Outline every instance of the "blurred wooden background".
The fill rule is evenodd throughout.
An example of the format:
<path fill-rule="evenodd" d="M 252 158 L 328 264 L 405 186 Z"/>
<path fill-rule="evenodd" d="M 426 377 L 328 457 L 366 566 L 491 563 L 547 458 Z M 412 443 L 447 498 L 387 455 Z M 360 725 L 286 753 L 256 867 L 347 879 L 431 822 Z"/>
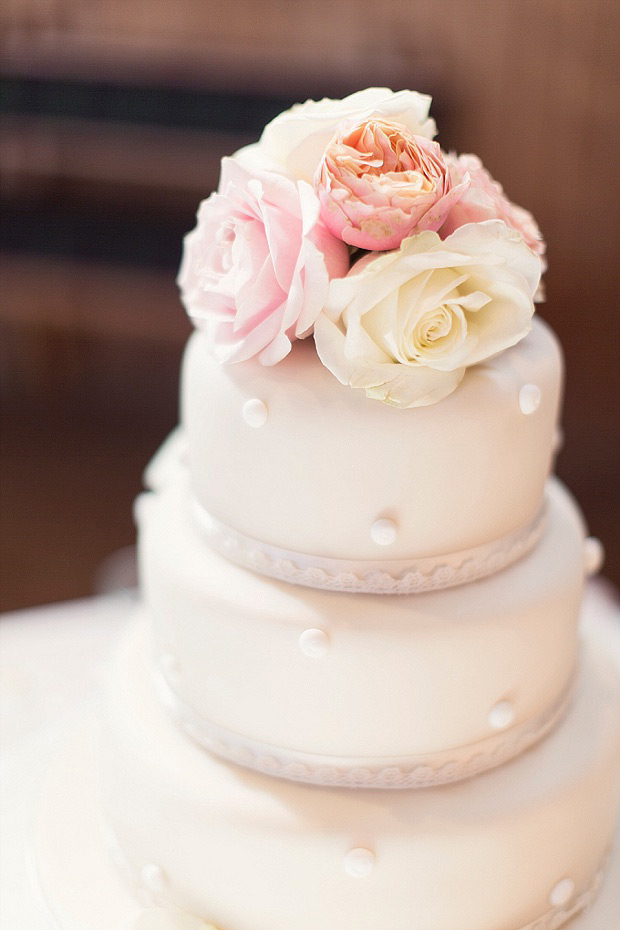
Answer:
<path fill-rule="evenodd" d="M 220 157 L 257 136 L 262 124 L 296 99 L 342 95 L 373 84 L 431 92 L 443 147 L 476 152 L 512 199 L 533 211 L 548 241 L 547 303 L 541 311 L 558 333 L 566 353 L 565 447 L 557 469 L 582 504 L 592 531 L 607 543 L 607 576 L 620 582 L 618 397 L 619 393 L 618 226 L 619 6 L 606 0 L 345 0 L 241 0 L 227 5 L 206 0 L 135 0 L 131 5 L 103 0 L 13 0 L 0 11 L 1 330 L 2 450 L 1 462 L 2 610 L 82 595 L 94 590 L 105 557 L 132 542 L 131 502 L 140 487 L 141 468 L 176 420 L 178 363 L 189 330 L 173 285 L 183 233 L 192 226 L 196 204 L 215 186 Z"/>

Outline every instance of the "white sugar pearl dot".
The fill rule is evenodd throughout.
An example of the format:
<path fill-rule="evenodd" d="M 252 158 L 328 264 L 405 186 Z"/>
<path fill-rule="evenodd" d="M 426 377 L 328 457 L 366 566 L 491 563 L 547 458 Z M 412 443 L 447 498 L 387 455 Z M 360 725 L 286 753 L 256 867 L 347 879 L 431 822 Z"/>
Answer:
<path fill-rule="evenodd" d="M 142 886 L 149 891 L 155 894 L 162 894 L 168 889 L 168 879 L 166 874 L 161 867 L 152 863 L 144 865 L 141 870 L 140 879 Z"/>
<path fill-rule="evenodd" d="M 390 545 L 395 541 L 397 533 L 397 528 L 395 522 L 388 519 L 382 518 L 377 520 L 372 524 L 371 531 L 371 537 L 374 542 L 379 545 L 384 546 Z"/>
<path fill-rule="evenodd" d="M 329 639 L 326 633 L 320 629 L 308 629 L 303 632 L 299 639 L 299 646 L 303 654 L 311 658 L 318 658 L 325 655 L 329 646 Z"/>
<path fill-rule="evenodd" d="M 259 399 L 255 398 L 247 401 L 243 408 L 243 416 L 246 423 L 253 428 L 260 428 L 267 422 L 268 416 L 268 409 L 265 403 Z"/>
<path fill-rule="evenodd" d="M 584 563 L 586 574 L 589 576 L 597 574 L 601 570 L 604 560 L 605 554 L 603 545 L 599 538 L 590 536 L 584 542 Z"/>
<path fill-rule="evenodd" d="M 491 727 L 495 729 L 503 729 L 511 724 L 515 715 L 515 711 L 513 706 L 509 701 L 505 700 L 497 703 L 490 711 L 488 717 L 488 722 Z"/>
<path fill-rule="evenodd" d="M 573 897 L 575 888 L 574 883 L 570 878 L 564 878 L 555 885 L 551 891 L 549 897 L 550 904 L 553 906 L 560 906 L 568 903 L 571 899 Z"/>
<path fill-rule="evenodd" d="M 368 876 L 371 872 L 374 866 L 375 860 L 374 854 L 371 850 L 363 848 L 354 848 L 347 853 L 344 858 L 344 870 L 351 876 L 357 878 L 363 878 Z"/>
<path fill-rule="evenodd" d="M 540 388 L 534 384 L 526 384 L 521 389 L 519 393 L 519 405 L 522 413 L 527 415 L 532 414 L 538 409 L 542 397 Z"/>

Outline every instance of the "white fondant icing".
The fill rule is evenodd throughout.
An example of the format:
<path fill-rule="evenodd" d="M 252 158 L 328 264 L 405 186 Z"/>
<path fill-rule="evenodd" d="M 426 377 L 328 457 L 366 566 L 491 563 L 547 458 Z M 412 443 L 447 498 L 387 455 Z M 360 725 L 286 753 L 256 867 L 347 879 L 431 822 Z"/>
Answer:
<path fill-rule="evenodd" d="M 383 792 L 306 786 L 240 770 L 193 746 L 163 714 L 151 692 L 141 634 L 130 636 L 111 682 L 103 746 L 105 808 L 116 837 L 131 862 L 144 861 L 146 851 L 169 875 L 171 900 L 180 907 L 214 917 L 218 926 L 270 928 L 276 906 L 279 925 L 297 930 L 333 929 L 345 926 L 384 926 L 399 930 L 420 926 L 432 930 L 462 926 L 463 913 L 474 930 L 557 928 L 565 913 L 570 917 L 574 904 L 551 906 L 548 896 L 561 875 L 572 877 L 582 905 L 601 882 L 596 877 L 611 839 L 618 801 L 620 770 L 620 682 L 603 652 L 586 645 L 579 691 L 565 720 L 535 749 L 482 777 L 426 790 Z M 381 853 L 370 879 L 353 894 L 340 865 L 357 838 Z M 243 894 L 229 893 L 238 887 L 242 876 Z"/>
<path fill-rule="evenodd" d="M 551 907 L 546 913 L 516 930 L 558 930 L 578 915 L 589 909 L 600 893 L 605 877 L 608 859 L 607 854 L 595 873 L 579 894 L 575 893 L 574 883 L 569 879 L 565 879 L 552 889 L 549 900 Z M 217 930 L 217 928 L 186 912 L 181 912 L 176 909 L 154 908 L 143 912 L 131 920 L 123 930 Z M 368 850 L 362 848 L 353 850 L 346 856 L 343 864 L 346 872 L 353 877 L 358 878 L 368 877 L 374 866 L 374 854 Z"/>
<path fill-rule="evenodd" d="M 519 393 L 519 405 L 523 414 L 530 415 L 537 411 L 541 404 L 542 396 L 539 386 L 535 384 L 526 384 L 521 389 Z"/>
<path fill-rule="evenodd" d="M 591 536 L 584 541 L 584 563 L 586 575 L 591 576 L 597 574 L 601 569 L 603 565 L 605 557 L 604 546 L 599 538 Z"/>
<path fill-rule="evenodd" d="M 553 445 L 553 453 L 557 455 L 563 447 L 564 443 L 564 432 L 562 426 L 558 424 L 554 432 Z"/>
<path fill-rule="evenodd" d="M 127 922 L 123 930 L 217 930 L 200 918 L 175 908 L 158 908 L 147 908 Z"/>
<path fill-rule="evenodd" d="M 148 464 L 143 475 L 143 485 L 149 491 L 157 491 L 176 479 L 180 471 L 187 468 L 188 460 L 186 438 L 181 428 L 177 427 L 166 438 Z"/>
<path fill-rule="evenodd" d="M 488 711 L 504 696 L 519 694 L 514 726 L 527 729 L 529 722 L 542 720 L 566 691 L 577 660 L 576 627 L 583 585 L 583 531 L 581 519 L 568 493 L 554 481 L 549 486 L 547 526 L 536 548 L 504 571 L 462 586 L 393 597 L 340 593 L 285 583 L 238 567 L 212 550 L 188 518 L 187 490 L 179 483 L 160 494 L 140 526 L 139 551 L 144 595 L 158 641 L 173 646 L 184 675 L 179 683 L 169 682 L 174 694 L 204 725 L 272 747 L 319 756 L 368 761 L 382 769 L 421 755 L 439 756 L 446 762 L 458 761 L 446 752 L 489 739 Z M 310 662 L 295 645 L 302 630 L 325 629 L 339 648 L 329 650 L 329 661 Z M 215 694 L 210 683 L 222 682 Z"/>
<path fill-rule="evenodd" d="M 178 683 L 181 676 L 181 672 L 180 665 L 176 657 L 171 652 L 167 652 L 160 655 L 158 662 L 161 669 L 167 680 L 172 684 Z"/>
<path fill-rule="evenodd" d="M 35 857 L 38 880 L 32 888 L 26 876 L 32 876 L 32 846 L 19 869 L 23 836 L 20 831 L 21 819 L 3 818 L 1 839 L 17 867 L 15 883 L 10 886 L 6 872 L 0 909 L 3 914 L 23 916 L 23 905 L 45 900 L 55 915 L 62 913 L 64 922 L 78 930 L 135 930 L 130 921 L 140 910 L 130 889 L 139 881 L 139 868 L 134 877 L 119 873 L 107 853 L 102 836 L 100 785 L 99 722 L 90 708 L 79 711 L 63 724 L 51 765 L 47 766 L 50 733 L 41 734 L 29 748 L 36 750 L 29 756 L 34 770 L 44 775 L 36 819 Z M 552 907 L 547 900 L 542 903 L 545 918 L 537 917 L 533 925 L 518 930 L 557 930 L 564 920 L 571 920 L 567 930 L 618 930 L 618 893 L 620 883 L 620 834 L 617 830 L 615 852 L 605 870 L 603 862 L 597 872 L 578 882 L 576 894 L 567 906 Z M 26 920 L 23 930 L 57 924 L 44 906 L 34 908 L 39 919 Z M 357 834 L 353 831 L 326 865 L 337 881 L 343 853 Z M 4 764 L 11 770 L 23 773 L 23 756 L 16 746 L 14 752 L 5 753 Z M 349 881 L 343 874 L 342 881 L 355 897 L 372 891 L 373 879 L 365 885 Z M 264 909 L 265 923 L 259 926 L 256 914 L 249 930 L 272 930 L 276 913 L 272 910 Z M 618 638 L 611 615 L 610 646 Z M 33 897 L 26 903 L 23 898 L 25 886 Z M 203 914 L 213 917 L 217 902 Z M 297 904 L 304 908 L 308 888 Z M 324 921 L 319 926 L 334 930 L 339 924 L 326 925 Z M 15 923 L 8 919 L 5 926 L 13 928 Z M 26 794 L 14 798 L 18 804 Z M 544 850 L 536 853 L 544 860 Z M 557 878 L 550 876 L 550 887 Z M 228 930 L 223 923 L 219 930 Z M 411 921 L 407 930 L 416 925 Z"/>
<path fill-rule="evenodd" d="M 307 656 L 311 658 L 318 658 L 325 655 L 329 646 L 329 638 L 323 630 L 317 629 L 308 629 L 302 633 L 299 639 L 300 650 Z"/>
<path fill-rule="evenodd" d="M 193 740 L 211 752 L 228 760 L 269 775 L 312 784 L 388 789 L 401 789 L 446 784 L 468 778 L 505 763 L 539 741 L 550 732 L 566 712 L 572 692 L 572 686 L 542 715 L 512 728 L 506 733 L 441 752 L 379 758 L 318 755 L 267 744 L 227 731 L 201 718 L 175 694 L 163 678 L 154 674 L 153 683 L 160 702 L 183 731 Z"/>
<path fill-rule="evenodd" d="M 397 527 L 394 521 L 386 518 L 382 518 L 375 521 L 371 527 L 371 537 L 376 544 L 382 546 L 387 546 L 392 544 L 396 540 L 397 534 Z"/>
<path fill-rule="evenodd" d="M 572 920 L 588 910 L 596 900 L 601 890 L 605 878 L 608 856 L 605 857 L 601 865 L 588 883 L 584 885 L 579 894 L 566 902 L 552 906 L 552 910 L 547 912 L 543 917 L 533 921 L 520 930 L 558 930 L 566 925 L 566 930 L 577 930 L 576 922 Z M 594 922 L 591 926 L 591 930 L 595 930 Z M 570 920 L 570 927 L 567 925 Z"/>
<path fill-rule="evenodd" d="M 506 700 L 497 703 L 489 712 L 488 721 L 490 725 L 493 729 L 504 729 L 510 725 L 514 720 L 515 716 L 515 709 L 512 703 Z"/>
<path fill-rule="evenodd" d="M 160 896 L 168 891 L 169 883 L 165 871 L 159 866 L 153 863 L 147 863 L 140 869 L 140 884 L 149 892 L 156 896 Z"/>
<path fill-rule="evenodd" d="M 243 410 L 243 416 L 246 423 L 253 428 L 260 428 L 267 422 L 268 416 L 268 409 L 265 403 L 261 400 L 257 398 L 249 399 L 244 405 Z"/>
<path fill-rule="evenodd" d="M 545 502 L 531 523 L 509 535 L 474 549 L 411 561 L 405 560 L 358 561 L 327 559 L 309 554 L 279 549 L 243 535 L 220 523 L 204 511 L 196 500 L 192 499 L 190 507 L 195 523 L 210 546 L 235 563 L 289 583 L 351 593 L 384 594 L 405 594 L 451 587 L 473 581 L 502 570 L 528 553 L 538 541 L 544 529 L 546 514 Z M 386 519 L 374 523 L 370 534 L 376 533 L 375 542 L 380 545 L 393 545 L 397 535 L 395 525 Z"/>
<path fill-rule="evenodd" d="M 212 518 L 245 536 L 282 549 L 339 559 L 376 560 L 377 548 L 368 531 L 378 515 L 390 512 L 398 516 L 398 537 L 389 549 L 389 558 L 414 560 L 478 547 L 511 534 L 533 521 L 539 509 L 550 464 L 561 389 L 562 361 L 558 344 L 546 324 L 534 317 L 531 332 L 515 346 L 484 363 L 468 368 L 459 387 L 439 404 L 411 409 L 393 409 L 339 383 L 319 361 L 312 340 L 298 340 L 285 360 L 269 368 L 252 359 L 240 365 L 220 365 L 212 358 L 205 334 L 196 331 L 190 339 L 184 361 L 181 405 L 194 495 Z M 260 450 L 240 414 L 250 391 L 269 407 L 269 427 L 261 437 Z M 537 384 L 543 397 L 535 417 L 523 417 L 516 398 L 522 384 Z"/>
<path fill-rule="evenodd" d="M 142 521 L 145 514 L 151 505 L 154 496 L 152 492 L 146 491 L 137 495 L 133 503 L 132 514 L 134 525 L 139 526 Z"/>
<path fill-rule="evenodd" d="M 276 372 L 248 364 L 233 371 L 206 363 L 200 334 L 187 351 L 184 419 L 189 436 L 188 465 L 202 538 L 183 519 L 185 468 L 177 452 L 151 473 L 156 494 L 142 499 L 136 510 L 146 538 L 141 561 L 159 643 L 157 693 L 186 733 L 216 754 L 268 774 L 327 786 L 321 792 L 224 765 L 185 742 L 154 702 L 145 667 L 145 637 L 135 638 L 120 659 L 110 694 L 104 750 L 106 809 L 135 882 L 164 905 L 145 913 L 148 930 L 207 926 L 174 905 L 221 917 L 224 926 L 271 930 L 275 918 L 294 930 L 370 925 L 405 930 L 418 923 L 431 930 L 458 926 L 464 913 L 477 930 L 556 930 L 591 902 L 602 881 L 600 864 L 618 801 L 618 688 L 597 656 L 587 658 L 578 696 L 564 721 L 536 750 L 479 779 L 449 784 L 510 760 L 554 728 L 566 710 L 575 654 L 575 618 L 581 583 L 576 563 L 593 573 L 603 561 L 599 540 L 583 541 L 577 516 L 563 492 L 551 489 L 550 524 L 544 532 L 539 506 L 556 436 L 562 362 L 545 325 L 535 321 L 531 337 L 495 359 L 467 371 L 460 387 L 436 409 L 376 410 L 324 374 L 307 347 L 297 345 Z M 382 859 L 363 895 L 351 897 L 341 873 L 363 879 L 373 872 L 376 854 L 364 846 L 349 848 L 354 837 L 373 837 Z M 340 648 L 318 665 L 299 658 L 325 656 L 330 643 L 321 623 L 337 633 Z M 423 786 L 428 792 L 384 795 L 350 789 Z M 228 558 L 264 574 L 253 578 L 208 550 L 203 535 Z M 588 821 L 588 841 L 581 844 L 574 811 Z M 246 426 L 257 428 L 271 424 L 252 446 Z M 247 378 L 266 400 L 247 399 Z M 300 631 L 299 650 L 291 649 L 291 631 Z M 375 546 L 388 547 L 391 560 L 377 557 Z M 404 594 L 387 605 L 377 594 Z M 496 697 L 519 693 L 518 703 Z M 398 523 L 376 514 L 397 513 Z"/>
<path fill-rule="evenodd" d="M 555 907 L 567 904 L 573 896 L 575 891 L 575 885 L 572 879 L 568 878 L 564 878 L 555 885 L 551 891 L 549 898 L 550 904 Z"/>
<path fill-rule="evenodd" d="M 343 863 L 345 872 L 352 877 L 359 878 L 365 878 L 372 872 L 375 862 L 375 855 L 371 850 L 359 847 L 351 850 L 345 855 Z"/>

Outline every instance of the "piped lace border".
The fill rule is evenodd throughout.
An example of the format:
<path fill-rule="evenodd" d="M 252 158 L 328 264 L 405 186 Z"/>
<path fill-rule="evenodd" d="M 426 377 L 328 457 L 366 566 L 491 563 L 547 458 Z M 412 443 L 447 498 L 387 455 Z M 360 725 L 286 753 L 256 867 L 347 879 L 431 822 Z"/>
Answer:
<path fill-rule="evenodd" d="M 608 850 L 598 868 L 588 883 L 565 904 L 553 906 L 550 911 L 518 930 L 558 930 L 571 920 L 584 912 L 592 905 L 602 888 L 609 862 L 611 858 L 611 851 Z"/>
<path fill-rule="evenodd" d="M 156 665 L 152 668 L 153 686 L 161 703 L 181 729 L 203 748 L 224 759 L 265 774 L 298 782 L 337 787 L 397 789 L 435 786 L 463 780 L 500 765 L 515 757 L 540 740 L 555 727 L 568 708 L 574 688 L 574 679 L 553 704 L 541 715 L 489 736 L 476 743 L 435 753 L 385 758 L 346 758 L 312 754 L 281 748 L 233 733 L 207 720 L 175 693 L 161 668 Z"/>
<path fill-rule="evenodd" d="M 328 558 L 281 549 L 243 534 L 218 521 L 193 496 L 190 506 L 193 520 L 211 547 L 232 562 L 278 580 L 310 587 L 342 592 L 378 594 L 408 594 L 456 586 L 489 576 L 507 567 L 527 554 L 536 544 L 542 535 L 546 520 L 546 501 L 532 521 L 524 527 L 487 544 L 450 554 L 411 560 L 348 560 Z"/>

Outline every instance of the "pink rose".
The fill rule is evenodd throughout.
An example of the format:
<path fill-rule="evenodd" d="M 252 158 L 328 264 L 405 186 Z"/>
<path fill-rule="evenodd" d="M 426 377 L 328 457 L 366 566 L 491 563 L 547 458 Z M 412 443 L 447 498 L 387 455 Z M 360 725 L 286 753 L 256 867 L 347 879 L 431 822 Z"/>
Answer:
<path fill-rule="evenodd" d="M 250 173 L 230 159 L 223 159 L 219 190 L 200 204 L 195 229 L 187 235 L 178 281 L 184 306 L 196 324 L 207 331 L 214 354 L 221 363 L 241 361 L 258 355 L 260 362 L 266 365 L 276 364 L 289 353 L 292 339 L 308 336 L 325 302 L 330 279 L 348 273 L 348 251 L 346 246 L 329 232 L 321 221 L 319 203 L 311 187 L 303 181 L 294 182 L 282 176 L 266 172 Z"/>
<path fill-rule="evenodd" d="M 508 200 L 501 185 L 493 179 L 478 157 L 472 154 L 465 154 L 458 157 L 451 153 L 445 157 L 449 165 L 453 183 L 457 184 L 468 174 L 471 182 L 467 191 L 451 209 L 440 231 L 441 237 L 445 238 L 462 225 L 494 219 L 501 219 L 511 228 L 518 232 L 527 246 L 542 259 L 546 246 L 540 231 L 532 215 L 527 211 Z M 546 263 L 542 260 L 542 270 L 546 269 Z"/>
<path fill-rule="evenodd" d="M 390 250 L 398 247 L 403 238 L 421 230 L 438 230 L 450 210 L 467 189 L 468 181 L 465 176 L 454 185 L 438 144 L 424 137 L 414 135 L 403 125 L 377 118 L 370 118 L 357 123 L 346 121 L 327 147 L 315 175 L 315 186 L 321 205 L 322 218 L 330 230 L 350 245 L 369 250 Z"/>

